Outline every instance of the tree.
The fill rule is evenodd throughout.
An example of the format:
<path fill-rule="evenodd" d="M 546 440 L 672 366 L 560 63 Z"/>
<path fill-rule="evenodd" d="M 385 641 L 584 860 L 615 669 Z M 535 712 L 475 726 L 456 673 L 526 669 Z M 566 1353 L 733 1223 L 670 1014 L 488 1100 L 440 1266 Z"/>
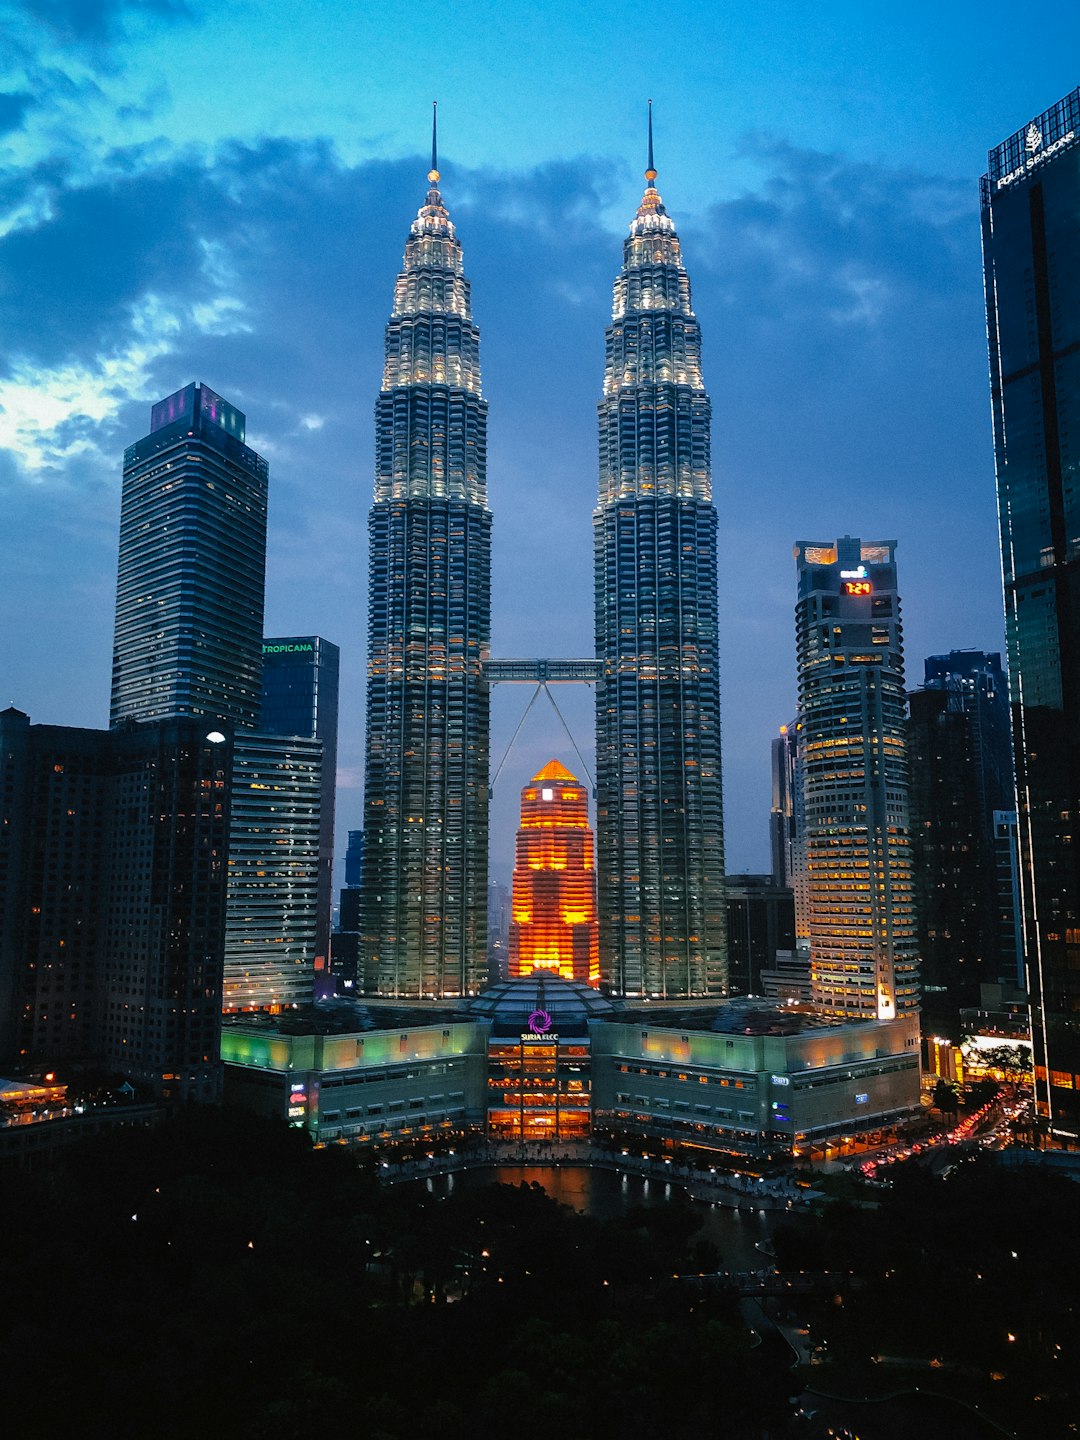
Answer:
<path fill-rule="evenodd" d="M 943 1116 L 947 1114 L 955 1116 L 958 1112 L 959 1106 L 959 1097 L 956 1085 L 940 1077 L 935 1083 L 931 1099 L 932 1107 L 938 1109 Z"/>

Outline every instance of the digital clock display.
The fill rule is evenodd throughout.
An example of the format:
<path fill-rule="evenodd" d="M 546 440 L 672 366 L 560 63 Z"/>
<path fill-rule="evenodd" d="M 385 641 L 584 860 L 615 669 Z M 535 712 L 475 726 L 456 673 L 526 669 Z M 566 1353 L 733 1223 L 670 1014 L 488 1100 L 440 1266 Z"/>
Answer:
<path fill-rule="evenodd" d="M 870 580 L 851 580 L 843 582 L 842 589 L 844 594 L 852 596 L 863 596 L 872 594 L 872 586 Z"/>

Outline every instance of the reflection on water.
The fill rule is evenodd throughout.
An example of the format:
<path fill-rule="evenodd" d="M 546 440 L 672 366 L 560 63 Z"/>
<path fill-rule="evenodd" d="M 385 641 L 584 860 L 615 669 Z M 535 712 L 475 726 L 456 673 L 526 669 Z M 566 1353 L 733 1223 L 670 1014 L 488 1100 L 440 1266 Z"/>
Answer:
<path fill-rule="evenodd" d="M 551 1166 L 522 1166 L 487 1167 L 434 1177 L 421 1182 L 430 1193 L 447 1195 L 463 1188 L 477 1188 L 493 1183 L 510 1184 L 539 1183 L 555 1200 L 601 1219 L 613 1218 L 636 1206 L 662 1204 L 676 1200 L 690 1205 L 700 1214 L 703 1233 L 719 1248 L 722 1267 L 740 1270 L 759 1269 L 772 1263 L 756 1246 L 768 1243 L 773 1217 L 762 1211 L 733 1209 L 687 1198 L 679 1186 L 663 1181 L 579 1165 Z"/>

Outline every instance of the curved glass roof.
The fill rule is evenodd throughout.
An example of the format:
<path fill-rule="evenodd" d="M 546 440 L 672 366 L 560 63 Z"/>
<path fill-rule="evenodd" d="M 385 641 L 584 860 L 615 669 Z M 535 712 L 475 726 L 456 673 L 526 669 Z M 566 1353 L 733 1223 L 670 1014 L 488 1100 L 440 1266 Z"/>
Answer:
<path fill-rule="evenodd" d="M 613 1016 L 618 1008 L 614 1002 L 586 983 L 566 979 L 553 972 L 537 970 L 526 976 L 497 983 L 489 987 L 478 996 L 465 1002 L 461 1009 L 473 1020 L 491 1019 L 493 1033 L 518 1035 L 542 1027 L 554 1034 L 585 1034 L 588 1020 Z M 549 1025 L 534 1019 L 538 1011 L 548 1018 Z"/>

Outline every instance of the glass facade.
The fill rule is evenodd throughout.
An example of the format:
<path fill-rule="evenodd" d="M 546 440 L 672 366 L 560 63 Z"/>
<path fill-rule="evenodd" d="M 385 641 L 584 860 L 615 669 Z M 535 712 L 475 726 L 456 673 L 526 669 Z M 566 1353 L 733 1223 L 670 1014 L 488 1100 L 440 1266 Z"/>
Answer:
<path fill-rule="evenodd" d="M 204 386 L 193 384 L 153 406 L 151 434 L 127 449 L 124 459 L 110 723 L 187 716 L 229 721 L 252 728 L 259 724 L 268 476 L 267 462 L 244 443 L 244 415 Z"/>
<path fill-rule="evenodd" d="M 459 242 L 437 186 L 439 172 L 433 167 L 426 201 L 412 225 L 386 334 L 384 382 L 376 407 L 376 482 L 370 519 L 364 882 L 364 969 L 381 993 L 406 997 L 474 994 L 486 975 L 489 701 L 482 667 L 490 648 L 490 517 L 486 494 L 486 404 L 480 390 L 479 343 Z"/>
<path fill-rule="evenodd" d="M 509 942 L 509 975 L 514 978 L 539 970 L 554 971 L 566 979 L 599 984 L 599 955 L 595 892 L 595 865 L 593 836 L 588 821 L 588 795 L 584 785 L 556 760 L 550 761 L 521 791 L 521 826 L 517 835 Z"/>
<path fill-rule="evenodd" d="M 228 895 L 222 1008 L 227 1012 L 264 1009 L 271 1012 L 311 1003 L 314 987 L 319 904 L 323 744 L 312 738 L 237 731 L 234 750 L 233 806 L 228 865 Z"/>
<path fill-rule="evenodd" d="M 268 734 L 314 738 L 322 743 L 319 862 L 315 957 L 325 967 L 329 958 L 334 846 L 340 652 L 337 646 L 319 636 L 265 638 L 263 644 L 261 731 Z"/>
<path fill-rule="evenodd" d="M 723 994 L 727 984 L 717 628 L 717 519 L 711 496 L 710 403 L 700 376 L 700 336 L 678 238 L 660 198 L 650 157 L 645 194 L 624 244 L 623 267 L 615 282 L 612 324 L 607 329 L 604 392 L 599 407 L 600 466 L 599 503 L 594 515 L 596 650 L 603 672 L 596 689 L 598 889 L 601 971 L 620 994 L 656 996 Z"/>
<path fill-rule="evenodd" d="M 796 623 L 799 697 L 798 766 L 802 790 L 801 841 L 814 999 L 829 1015 L 889 1019 L 918 1010 L 918 965 L 908 808 L 908 778 L 902 634 L 893 541 L 863 542 L 847 535 L 834 542 L 798 542 L 795 548 L 798 576 Z"/>
<path fill-rule="evenodd" d="M 979 984 L 1015 979 L 1016 965 L 1013 925 L 1002 926 L 999 909 L 1012 907 L 1012 886 L 1000 891 L 995 814 L 1012 808 L 1014 794 L 1007 684 L 999 656 L 972 650 L 931 657 L 925 662 L 925 686 L 909 695 L 910 804 L 923 991 L 929 1009 L 933 991 L 946 995 L 946 1011 L 979 1004 Z"/>
<path fill-rule="evenodd" d="M 1080 1137 L 1080 847 L 1075 834 L 1080 798 L 1080 451 L 1074 449 L 1080 435 L 1080 90 L 1076 90 L 991 151 L 982 185 L 982 224 L 992 407 L 1013 725 L 1024 937 L 1032 1011 L 1037 1109 L 1045 1125 L 1065 1139 Z"/>

